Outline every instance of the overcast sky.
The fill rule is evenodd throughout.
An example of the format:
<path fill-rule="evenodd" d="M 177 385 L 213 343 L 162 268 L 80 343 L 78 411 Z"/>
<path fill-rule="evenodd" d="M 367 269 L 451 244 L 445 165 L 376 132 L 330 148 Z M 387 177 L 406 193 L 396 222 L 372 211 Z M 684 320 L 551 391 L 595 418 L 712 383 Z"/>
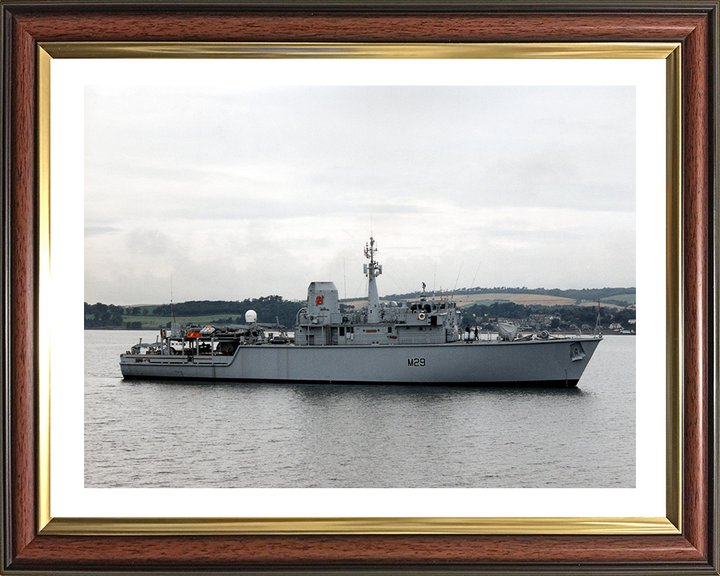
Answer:
<path fill-rule="evenodd" d="M 422 281 L 432 288 L 513 286 L 575 288 L 635 285 L 635 89 L 631 87 L 282 87 L 218 88 L 117 86 L 85 88 L 85 301 L 124 304 L 169 302 L 172 281 L 173 300 L 237 300 L 274 294 L 293 299 L 304 299 L 310 281 L 334 281 L 342 298 L 366 295 L 363 248 L 372 231 L 384 273 L 378 280 L 380 295 L 420 290 Z"/>

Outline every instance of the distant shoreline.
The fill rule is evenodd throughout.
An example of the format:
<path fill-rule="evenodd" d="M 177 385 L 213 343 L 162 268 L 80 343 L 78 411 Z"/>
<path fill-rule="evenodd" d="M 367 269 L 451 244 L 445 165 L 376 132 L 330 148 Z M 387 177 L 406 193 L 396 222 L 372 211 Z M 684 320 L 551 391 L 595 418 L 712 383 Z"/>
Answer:
<path fill-rule="evenodd" d="M 137 331 L 158 332 L 161 328 L 137 328 L 115 327 L 94 327 L 90 328 L 84 328 L 84 331 Z M 620 332 L 607 330 L 602 332 L 602 336 L 636 336 L 636 333 L 622 333 Z M 577 336 L 577 331 L 563 331 L 561 332 L 548 332 L 552 336 Z M 592 335 L 587 331 L 582 333 L 583 336 Z M 489 332 L 484 330 L 480 334 L 486 334 Z M 523 335 L 531 332 L 522 332 Z M 537 333 L 538 331 L 531 333 Z"/>
<path fill-rule="evenodd" d="M 536 330 L 571 331 L 574 326 L 584 326 L 587 332 L 595 326 L 599 313 L 601 323 L 609 330 L 611 325 L 620 326 L 631 331 L 635 326 L 636 308 L 634 288 L 610 288 L 575 291 L 566 291 L 563 297 L 554 290 L 535 290 L 520 288 L 497 288 L 493 289 L 478 289 L 473 293 L 461 290 L 452 295 L 445 294 L 437 299 L 445 301 L 452 299 L 467 323 L 491 330 L 494 322 L 504 319 L 524 328 Z M 305 303 L 286 300 L 279 296 L 270 296 L 239 301 L 191 301 L 160 305 L 126 306 L 99 303 L 93 304 L 85 303 L 84 327 L 88 329 L 117 330 L 157 330 L 170 327 L 173 322 L 183 325 L 214 326 L 240 325 L 245 323 L 245 314 L 250 310 L 255 311 L 259 320 L 290 328 L 295 325 L 297 314 Z M 366 298 L 349 301 L 340 300 L 341 313 L 360 310 L 368 304 Z M 383 297 L 380 302 L 407 302 L 416 302 L 423 298 L 420 293 Z M 615 302 L 599 301 L 593 297 L 624 300 L 624 306 Z"/>

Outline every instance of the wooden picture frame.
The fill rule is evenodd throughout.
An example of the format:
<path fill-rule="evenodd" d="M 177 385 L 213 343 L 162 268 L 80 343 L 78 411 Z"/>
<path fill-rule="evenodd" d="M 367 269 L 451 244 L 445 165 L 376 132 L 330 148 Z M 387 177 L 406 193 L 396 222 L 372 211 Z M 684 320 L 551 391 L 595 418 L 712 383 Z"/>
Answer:
<path fill-rule="evenodd" d="M 10 573 L 188 571 L 268 573 L 481 572 L 485 573 L 550 572 L 577 573 L 687 573 L 718 574 L 717 399 L 717 302 L 716 259 L 718 2 L 568 2 L 548 4 L 458 2 L 447 4 L 416 2 L 399 3 L 179 2 L 15 1 L 2 1 L 2 100 L 3 295 L 2 572 Z M 137 524 L 91 532 L 47 525 L 45 491 L 41 488 L 42 448 L 47 430 L 40 406 L 43 401 L 38 338 L 39 280 L 43 268 L 41 206 L 45 157 L 40 150 L 42 95 L 42 44 L 63 45 L 68 54 L 86 42 L 138 42 L 151 43 L 295 42 L 312 43 L 572 43 L 583 42 L 678 43 L 682 79 L 679 105 L 682 130 L 676 153 L 682 158 L 681 173 L 669 172 L 682 191 L 677 217 L 668 219 L 669 235 L 677 234 L 683 252 L 676 254 L 679 270 L 680 325 L 675 326 L 679 388 L 677 446 L 671 442 L 669 458 L 679 462 L 678 478 L 669 481 L 668 518 L 678 529 L 659 533 L 635 532 L 529 534 L 516 526 L 498 525 L 488 533 L 464 533 L 461 527 L 418 532 L 413 530 L 338 532 L 309 529 L 286 534 L 262 530 L 238 534 L 219 525 L 204 532 L 157 527 L 140 531 Z"/>

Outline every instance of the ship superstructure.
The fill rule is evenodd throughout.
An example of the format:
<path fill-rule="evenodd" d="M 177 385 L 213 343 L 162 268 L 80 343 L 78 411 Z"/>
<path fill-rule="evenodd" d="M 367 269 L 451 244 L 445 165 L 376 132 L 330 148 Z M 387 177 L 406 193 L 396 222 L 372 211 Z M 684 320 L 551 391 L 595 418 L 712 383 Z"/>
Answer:
<path fill-rule="evenodd" d="M 383 270 L 374 257 L 376 251 L 375 242 L 372 237 L 365 249 L 365 255 L 371 261 L 363 267 L 368 280 L 368 303 L 366 308 L 358 312 L 343 314 L 340 309 L 337 289 L 332 282 L 314 282 L 309 285 L 307 305 L 299 311 L 295 329 L 295 346 L 334 345 L 391 345 L 414 344 L 437 344 L 454 342 L 460 340 L 460 318 L 454 300 L 429 300 L 423 291 L 419 301 L 411 303 L 386 302 L 380 303 L 376 280 Z"/>
<path fill-rule="evenodd" d="M 259 324 L 253 311 L 246 313 L 246 325 L 217 328 L 213 326 L 182 328 L 174 323 L 169 332 L 162 330 L 156 342 L 136 345 L 119 359 L 124 378 L 144 378 L 281 382 L 394 383 L 554 386 L 575 386 L 602 337 L 555 337 L 546 333 L 518 336 L 517 331 L 500 325 L 497 338 L 474 340 L 463 336 L 460 313 L 454 299 L 427 297 L 424 288 L 418 300 L 403 302 L 380 302 L 376 281 L 383 271 L 375 257 L 377 246 L 372 236 L 364 251 L 369 262 L 363 266 L 368 280 L 368 307 L 358 311 L 342 312 L 336 286 L 331 282 L 311 282 L 306 304 L 298 311 L 293 339 L 285 333 L 266 332 L 267 326 Z"/>

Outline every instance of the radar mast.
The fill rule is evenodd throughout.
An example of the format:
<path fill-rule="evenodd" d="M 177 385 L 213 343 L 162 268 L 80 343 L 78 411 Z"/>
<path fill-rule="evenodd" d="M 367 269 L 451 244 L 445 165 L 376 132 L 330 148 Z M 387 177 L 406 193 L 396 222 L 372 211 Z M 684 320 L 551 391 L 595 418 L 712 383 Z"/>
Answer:
<path fill-rule="evenodd" d="M 364 251 L 365 256 L 370 260 L 369 264 L 364 264 L 364 272 L 368 279 L 368 323 L 375 323 L 380 321 L 380 306 L 378 292 L 375 278 L 382 273 L 382 266 L 375 260 L 374 255 L 377 250 L 374 239 L 371 235 L 369 243 L 366 243 Z"/>

